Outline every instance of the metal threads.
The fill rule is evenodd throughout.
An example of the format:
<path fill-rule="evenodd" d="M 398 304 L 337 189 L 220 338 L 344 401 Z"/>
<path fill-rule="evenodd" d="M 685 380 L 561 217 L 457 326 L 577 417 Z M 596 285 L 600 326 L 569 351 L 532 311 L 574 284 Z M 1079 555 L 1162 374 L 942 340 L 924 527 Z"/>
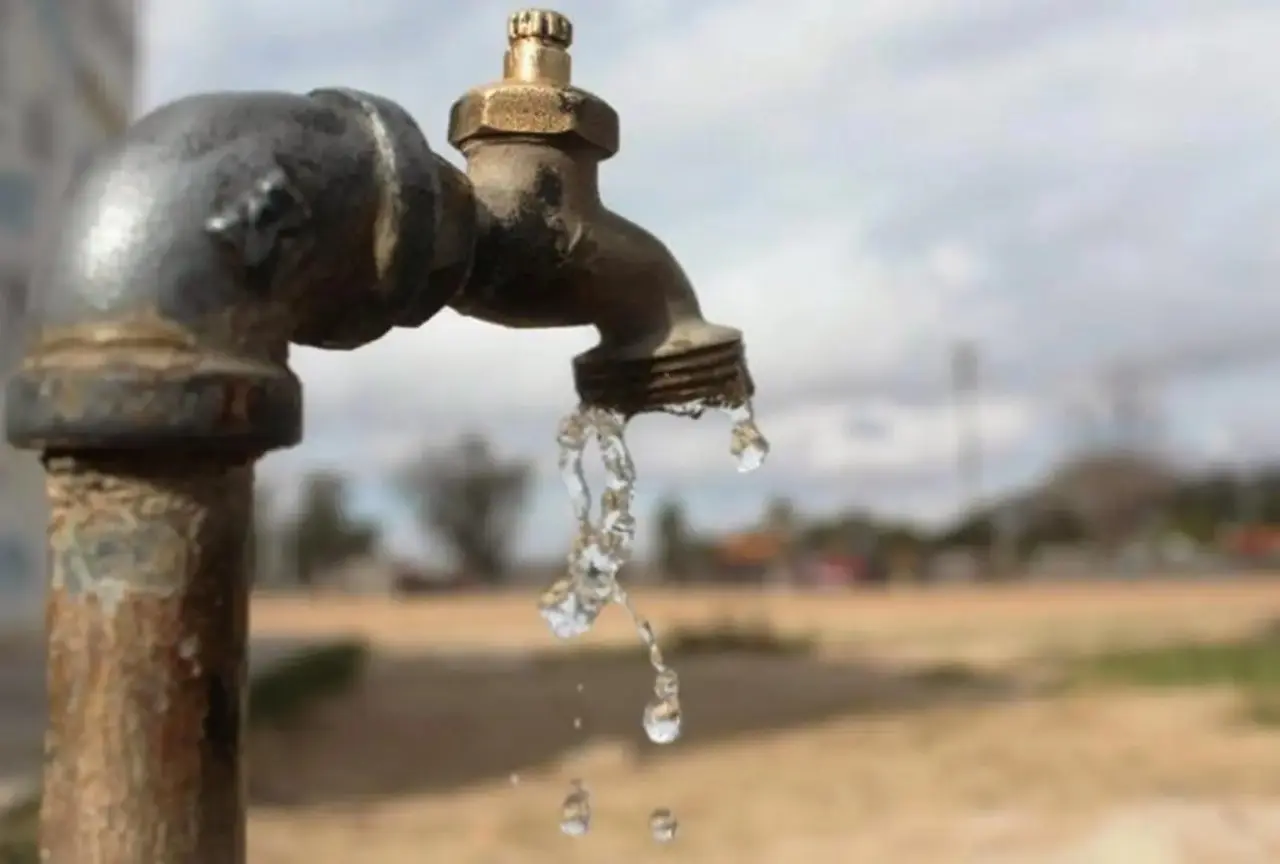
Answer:
<path fill-rule="evenodd" d="M 746 367 L 744 346 L 740 339 L 661 357 L 624 360 L 606 360 L 579 357 L 574 363 L 575 386 L 583 404 L 618 410 L 627 416 L 664 410 L 670 406 L 697 403 L 707 408 L 736 406 L 745 403 L 754 393 L 754 384 Z"/>
<path fill-rule="evenodd" d="M 566 49 L 572 45 L 573 29 L 571 21 L 565 16 L 555 11 L 536 9 L 525 9 L 512 14 L 508 20 L 508 40 L 512 43 L 522 39 L 534 39 Z"/>

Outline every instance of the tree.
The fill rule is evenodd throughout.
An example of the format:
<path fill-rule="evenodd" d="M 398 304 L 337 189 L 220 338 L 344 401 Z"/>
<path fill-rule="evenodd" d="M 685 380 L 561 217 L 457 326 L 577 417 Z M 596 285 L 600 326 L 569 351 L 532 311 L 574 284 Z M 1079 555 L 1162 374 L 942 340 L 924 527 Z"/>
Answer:
<path fill-rule="evenodd" d="M 451 553 L 455 566 L 462 575 L 490 584 L 502 583 L 508 574 L 519 520 L 523 514 L 532 473 L 530 464 L 523 461 L 503 461 L 496 457 L 488 441 L 480 435 L 468 434 L 452 447 L 423 454 L 401 475 L 400 490 L 410 504 L 425 535 L 441 542 Z"/>
<path fill-rule="evenodd" d="M 769 500 L 765 508 L 762 528 L 779 533 L 789 538 L 795 534 L 798 526 L 798 518 L 795 506 L 791 499 L 784 497 L 774 497 Z"/>
<path fill-rule="evenodd" d="M 656 556 L 663 578 L 678 582 L 688 581 L 691 570 L 691 546 L 686 513 L 681 502 L 673 498 L 666 498 L 658 506 L 655 520 L 657 527 L 657 543 Z"/>
<path fill-rule="evenodd" d="M 1084 453 L 1066 462 L 1050 478 L 1045 488 L 1046 498 L 1062 506 L 1082 524 L 1090 537 L 1104 549 L 1114 550 L 1148 522 L 1158 505 L 1171 496 L 1177 486 L 1178 478 L 1170 468 L 1155 457 L 1132 450 L 1116 449 Z"/>
<path fill-rule="evenodd" d="M 371 555 L 379 544 L 380 530 L 376 524 L 352 517 L 348 510 L 346 482 L 342 476 L 331 472 L 316 472 L 304 480 L 299 509 L 287 531 L 294 574 L 300 584 L 313 585 L 319 576 L 350 561 Z"/>

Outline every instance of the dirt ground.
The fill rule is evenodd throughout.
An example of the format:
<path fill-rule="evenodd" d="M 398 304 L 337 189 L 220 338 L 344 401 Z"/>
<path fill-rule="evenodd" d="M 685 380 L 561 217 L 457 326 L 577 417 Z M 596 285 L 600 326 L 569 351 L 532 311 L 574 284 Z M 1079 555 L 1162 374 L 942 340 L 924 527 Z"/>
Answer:
<path fill-rule="evenodd" d="M 638 657 L 575 654 L 544 634 L 529 597 L 441 598 L 398 604 L 389 601 L 267 598 L 256 602 L 254 629 L 265 635 L 363 634 L 378 650 L 367 680 L 358 692 L 327 708 L 305 728 L 254 741 L 250 847 L 254 864 L 364 860 L 492 864 L 552 862 L 783 862 L 981 864 L 1244 864 L 1280 861 L 1280 734 L 1243 721 L 1235 694 L 1224 691 L 1146 693 L 1061 690 L 1043 679 L 1047 659 L 1085 648 L 1177 638 L 1227 636 L 1280 618 L 1280 580 L 1224 583 L 1050 586 L 831 596 L 650 593 L 637 599 L 659 631 L 721 620 L 766 621 L 779 630 L 818 636 L 825 648 L 815 657 L 676 657 L 685 695 L 686 735 L 668 748 L 649 744 L 638 726 L 650 679 Z M 557 830 L 561 800 L 573 778 L 583 778 L 593 794 L 594 817 L 587 837 L 570 839 Z M 653 807 L 671 807 L 682 825 L 674 843 L 652 841 L 646 822 Z M 614 615 L 587 644 L 622 643 L 634 639 L 624 619 Z"/>

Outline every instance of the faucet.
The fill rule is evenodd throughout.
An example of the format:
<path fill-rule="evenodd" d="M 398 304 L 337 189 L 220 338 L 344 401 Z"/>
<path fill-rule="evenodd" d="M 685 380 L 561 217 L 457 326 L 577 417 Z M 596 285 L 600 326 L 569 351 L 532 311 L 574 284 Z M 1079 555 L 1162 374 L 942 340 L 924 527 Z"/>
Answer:
<path fill-rule="evenodd" d="M 502 80 L 469 91 L 451 107 L 448 141 L 466 156 L 467 176 L 480 219 L 470 279 L 449 303 L 459 313 L 506 326 L 543 328 L 593 325 L 600 333 L 600 344 L 573 360 L 575 384 L 582 402 L 633 414 L 693 403 L 712 406 L 743 403 L 754 389 L 745 364 L 741 332 L 705 321 L 688 277 L 665 245 L 648 231 L 608 209 L 601 201 L 598 182 L 599 164 L 619 152 L 619 117 L 606 100 L 571 85 L 572 22 L 554 11 L 526 10 L 510 17 Z"/>
<path fill-rule="evenodd" d="M 419 327 L 445 307 L 508 327 L 596 326 L 600 344 L 574 359 L 575 386 L 583 403 L 631 415 L 673 406 L 735 406 L 752 394 L 739 331 L 706 322 L 685 273 L 661 241 L 600 203 L 597 165 L 618 151 L 618 116 L 606 102 L 570 84 L 571 22 L 555 12 L 527 10 L 511 16 L 503 80 L 466 93 L 453 107 L 448 138 L 467 158 L 465 174 L 433 152 L 412 116 L 387 98 L 352 90 L 205 93 L 178 99 L 139 119 L 80 172 L 63 200 L 59 230 L 33 274 L 39 308 L 23 359 L 5 388 L 5 430 L 10 444 L 42 455 L 50 506 L 46 624 L 49 711 L 40 817 L 40 860 L 48 864 L 243 864 L 245 859 L 243 741 L 254 470 L 261 456 L 302 440 L 302 386 L 287 364 L 291 344 L 346 350 L 370 343 L 394 328 Z"/>

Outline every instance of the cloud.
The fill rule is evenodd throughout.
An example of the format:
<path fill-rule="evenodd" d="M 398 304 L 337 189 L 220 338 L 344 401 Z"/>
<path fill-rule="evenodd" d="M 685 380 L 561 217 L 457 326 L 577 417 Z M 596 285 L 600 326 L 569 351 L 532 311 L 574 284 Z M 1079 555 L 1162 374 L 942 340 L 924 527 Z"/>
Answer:
<path fill-rule="evenodd" d="M 1279 316 L 1280 165 L 1270 152 L 1280 133 L 1280 91 L 1266 84 L 1280 75 L 1280 7 L 1266 0 L 1017 1 L 1013 0 L 794 0 L 783 9 L 762 0 L 561 4 L 576 22 L 575 78 L 616 105 L 623 119 L 623 151 L 603 168 L 603 192 L 612 206 L 663 236 L 694 278 L 709 318 L 743 328 L 760 391 L 760 417 L 777 444 L 767 480 L 744 481 L 738 499 L 786 491 L 815 501 L 871 494 L 884 507 L 931 514 L 955 503 L 947 354 L 956 338 L 973 339 L 982 348 L 988 447 L 1010 461 L 992 465 L 992 477 L 1010 480 L 1053 453 L 1064 385 L 1090 379 L 1101 361 L 1267 334 Z M 443 153 L 448 104 L 468 87 L 496 77 L 507 7 L 487 2 L 457 6 L 386 0 L 354 12 L 347 0 L 314 0 L 303 15 L 287 0 L 176 0 L 149 3 L 145 102 L 152 104 L 192 90 L 230 87 L 301 89 L 335 83 L 371 89 L 405 103 Z M 422 442 L 481 426 L 505 448 L 546 460 L 554 419 L 572 402 L 569 357 L 594 343 L 590 332 L 512 333 L 445 313 L 418 331 L 399 333 L 351 355 L 296 352 L 308 392 L 309 445 L 270 461 L 272 476 L 286 477 L 315 461 L 338 461 L 372 478 Z M 729 511 L 715 430 L 658 418 L 635 434 L 654 488 L 701 487 L 705 511 Z"/>

